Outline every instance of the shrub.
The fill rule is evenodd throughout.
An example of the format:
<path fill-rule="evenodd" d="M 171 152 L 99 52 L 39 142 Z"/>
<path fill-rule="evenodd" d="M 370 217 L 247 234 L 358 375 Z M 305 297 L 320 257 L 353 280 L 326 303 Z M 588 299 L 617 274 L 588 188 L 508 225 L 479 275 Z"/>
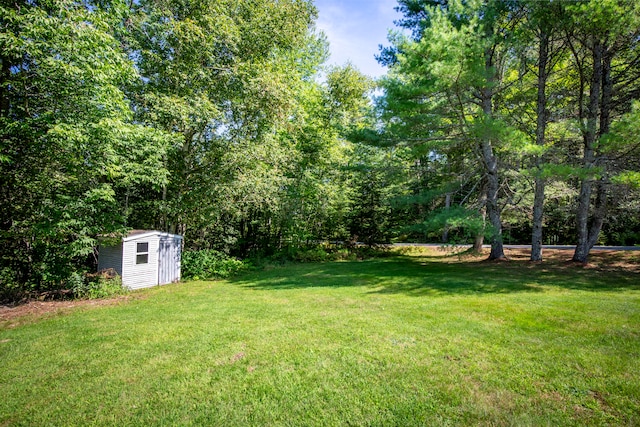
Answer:
<path fill-rule="evenodd" d="M 308 247 L 290 247 L 270 258 L 273 260 L 284 262 L 289 261 L 306 263 L 336 261 L 352 261 L 389 256 L 390 252 L 388 251 L 386 246 L 381 245 L 372 247 L 366 246 L 351 245 L 331 244 L 317 244 L 319 245 Z"/>
<path fill-rule="evenodd" d="M 13 270 L 9 268 L 0 268 L 0 303 L 8 302 L 12 302 L 20 299 L 21 294 L 24 294 L 24 288 L 28 286 L 20 286 L 17 276 Z"/>
<path fill-rule="evenodd" d="M 229 256 L 221 252 L 214 250 L 201 250 L 197 251 L 185 251 L 182 255 L 181 268 L 182 278 L 197 280 L 220 278 L 226 278 L 245 270 L 249 267 L 248 263 Z"/>
<path fill-rule="evenodd" d="M 123 288 L 120 276 L 111 270 L 107 270 L 96 274 L 89 274 L 83 277 L 80 273 L 74 272 L 67 281 L 67 288 L 71 290 L 75 298 L 90 299 L 106 298 L 127 293 L 127 289 Z"/>
<path fill-rule="evenodd" d="M 295 261 L 306 263 L 311 262 L 322 262 L 334 259 L 333 254 L 322 247 L 319 246 L 314 248 L 304 250 L 304 249 L 299 250 L 294 252 L 293 256 Z"/>

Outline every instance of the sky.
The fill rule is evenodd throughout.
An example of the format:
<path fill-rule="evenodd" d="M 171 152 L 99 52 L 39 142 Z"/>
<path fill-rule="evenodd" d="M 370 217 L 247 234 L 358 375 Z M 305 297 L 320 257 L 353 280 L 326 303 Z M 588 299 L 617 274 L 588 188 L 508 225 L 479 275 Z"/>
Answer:
<path fill-rule="evenodd" d="M 386 73 L 386 69 L 377 63 L 374 56 L 379 52 L 378 45 L 388 45 L 387 38 L 388 30 L 394 27 L 393 21 L 401 17 L 395 12 L 394 7 L 398 5 L 396 0 L 314 0 L 319 13 L 317 27 L 325 33 L 330 44 L 331 57 L 328 61 L 330 65 L 343 65 L 349 61 L 363 73 L 373 77 L 378 77 Z"/>

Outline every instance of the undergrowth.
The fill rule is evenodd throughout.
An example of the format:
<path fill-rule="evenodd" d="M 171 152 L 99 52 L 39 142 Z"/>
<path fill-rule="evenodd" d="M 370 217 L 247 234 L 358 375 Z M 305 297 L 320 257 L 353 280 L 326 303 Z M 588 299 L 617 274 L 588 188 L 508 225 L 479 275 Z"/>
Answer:
<path fill-rule="evenodd" d="M 181 275 L 184 280 L 200 280 L 220 278 L 227 278 L 246 270 L 250 267 L 250 262 L 237 259 L 215 250 L 200 250 L 196 251 L 186 251 L 182 254 L 181 267 Z"/>
<path fill-rule="evenodd" d="M 250 259 L 252 264 L 258 266 L 266 264 L 310 263 L 344 261 L 353 261 L 377 258 L 384 258 L 392 255 L 390 248 L 384 245 L 371 246 L 357 245 L 349 245 L 325 243 L 316 245 L 302 246 L 293 246 L 284 248 L 269 256 L 254 256 Z"/>
<path fill-rule="evenodd" d="M 73 273 L 70 277 L 67 284 L 67 289 L 71 291 L 73 297 L 80 299 L 92 299 L 107 298 L 128 293 L 128 290 L 122 286 L 122 281 L 120 276 L 111 269 L 99 273 L 82 275 L 78 273 Z"/>

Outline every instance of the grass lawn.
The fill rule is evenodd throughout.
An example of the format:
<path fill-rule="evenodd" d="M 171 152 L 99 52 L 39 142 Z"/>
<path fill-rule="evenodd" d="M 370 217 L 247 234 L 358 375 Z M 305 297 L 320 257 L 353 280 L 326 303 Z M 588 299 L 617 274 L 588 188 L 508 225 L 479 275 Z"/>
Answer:
<path fill-rule="evenodd" d="M 427 250 L 367 261 L 290 265 L 249 273 L 233 280 L 175 284 L 134 293 L 130 298 L 113 305 L 78 307 L 40 317 L 24 317 L 0 322 L 0 425 L 293 425 L 399 425 L 640 425 L 640 263 L 636 255 L 603 254 L 596 267 L 578 267 L 557 261 L 534 265 L 517 259 L 508 263 L 486 263 Z"/>

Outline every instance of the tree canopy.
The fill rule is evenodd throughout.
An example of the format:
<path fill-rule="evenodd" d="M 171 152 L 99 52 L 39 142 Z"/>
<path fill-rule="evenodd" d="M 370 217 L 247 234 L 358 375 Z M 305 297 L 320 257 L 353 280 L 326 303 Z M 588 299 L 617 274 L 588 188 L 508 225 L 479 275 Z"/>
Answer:
<path fill-rule="evenodd" d="M 241 257 L 272 254 L 330 241 L 376 244 L 397 241 L 491 244 L 490 259 L 504 259 L 503 243 L 532 243 L 532 261 L 542 261 L 542 243 L 576 244 L 574 260 L 586 263 L 590 249 L 597 243 L 640 243 L 640 140 L 640 8 L 634 0 L 577 0 L 572 2 L 493 0 L 398 0 L 397 10 L 403 15 L 378 58 L 389 70 L 377 83 L 350 65 L 326 67 L 329 48 L 326 38 L 315 26 L 317 12 L 311 0 L 180 0 L 15 0 L 0 4 L 0 282 L 2 298 L 66 288 L 80 274 L 94 268 L 98 237 L 135 229 L 158 229 L 185 235 L 185 250 L 216 250 Z"/>
<path fill-rule="evenodd" d="M 441 205 L 450 212 L 450 219 L 434 222 L 445 228 L 460 225 L 460 210 L 450 210 L 452 196 L 459 204 L 476 210 L 475 218 L 488 219 L 486 231 L 492 242 L 491 258 L 500 258 L 505 219 L 517 214 L 515 228 L 532 230 L 532 260 L 541 261 L 542 228 L 550 222 L 545 209 L 547 186 L 564 189 L 571 216 L 564 213 L 565 221 L 575 222 L 575 234 L 562 241 L 576 244 L 575 261 L 586 262 L 590 249 L 603 238 L 601 232 L 619 193 L 635 198 L 633 178 L 638 167 L 621 161 L 621 157 L 638 158 L 638 143 L 623 129 L 634 109 L 633 103 L 638 97 L 638 61 L 639 9 L 635 2 L 625 0 L 557 2 L 491 0 L 479 1 L 400 1 L 397 10 L 405 15 L 397 24 L 411 32 L 392 36 L 390 47 L 383 48 L 379 60 L 390 67 L 389 75 L 381 82 L 386 92 L 380 103 L 384 128 L 380 133 L 400 147 L 411 145 L 417 157 L 426 160 L 450 173 L 451 185 L 440 186 Z M 467 193 L 464 184 L 452 193 L 456 181 L 467 182 L 470 168 L 476 170 L 474 195 Z M 440 210 L 427 209 L 422 220 L 426 226 L 434 226 L 433 216 L 443 215 Z M 619 142 L 615 149 L 607 145 L 612 139 Z M 438 194 L 430 190 L 431 199 Z M 624 216 L 632 212 L 617 211 Z"/>

